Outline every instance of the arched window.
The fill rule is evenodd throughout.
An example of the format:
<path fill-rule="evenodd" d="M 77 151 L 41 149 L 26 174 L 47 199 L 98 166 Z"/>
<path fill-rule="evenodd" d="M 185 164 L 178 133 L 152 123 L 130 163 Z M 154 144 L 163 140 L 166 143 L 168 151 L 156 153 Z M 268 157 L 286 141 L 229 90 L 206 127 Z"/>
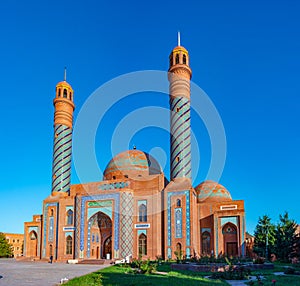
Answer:
<path fill-rule="evenodd" d="M 69 97 L 70 95 L 70 100 L 72 100 L 72 92 L 70 92 Z"/>
<path fill-rule="evenodd" d="M 181 200 L 179 199 L 177 199 L 176 204 L 177 207 L 181 207 Z"/>
<path fill-rule="evenodd" d="M 66 98 L 67 98 L 67 89 L 64 89 L 63 92 L 63 97 Z"/>
<path fill-rule="evenodd" d="M 73 212 L 70 208 L 67 212 L 67 225 L 72 225 L 73 223 Z"/>
<path fill-rule="evenodd" d="M 176 64 L 179 64 L 179 54 L 176 54 L 175 61 Z"/>
<path fill-rule="evenodd" d="M 170 68 L 173 64 L 173 56 L 174 55 L 170 56 Z"/>
<path fill-rule="evenodd" d="M 139 237 L 138 244 L 139 242 L 139 255 L 147 255 L 147 237 L 143 232 Z"/>
<path fill-rule="evenodd" d="M 58 97 L 61 97 L 61 89 L 58 89 Z"/>
<path fill-rule="evenodd" d="M 50 216 L 52 217 L 54 214 L 54 210 L 52 208 L 50 211 Z"/>
<path fill-rule="evenodd" d="M 66 239 L 66 253 L 67 255 L 71 255 L 72 253 L 72 248 L 73 240 L 71 235 L 68 235 Z"/>
<path fill-rule="evenodd" d="M 206 254 L 206 255 L 210 254 L 210 235 L 206 230 L 202 235 L 202 254 Z"/>
<path fill-rule="evenodd" d="M 147 206 L 145 204 L 141 204 L 139 207 L 139 222 L 146 222 L 147 220 Z"/>
<path fill-rule="evenodd" d="M 178 253 L 181 252 L 182 248 L 181 243 L 177 243 L 176 246 L 176 250 Z"/>
<path fill-rule="evenodd" d="M 183 64 L 186 64 L 186 56 L 187 55 L 183 54 Z"/>

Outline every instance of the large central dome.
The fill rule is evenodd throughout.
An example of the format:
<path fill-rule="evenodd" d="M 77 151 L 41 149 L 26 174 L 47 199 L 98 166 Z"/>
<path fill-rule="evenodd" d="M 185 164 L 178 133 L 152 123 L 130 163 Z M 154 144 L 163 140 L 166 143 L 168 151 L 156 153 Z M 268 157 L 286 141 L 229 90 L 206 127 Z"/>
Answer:
<path fill-rule="evenodd" d="M 110 160 L 104 172 L 104 180 L 121 179 L 126 178 L 130 178 L 145 177 L 145 176 L 161 174 L 162 172 L 161 168 L 158 162 L 150 155 L 142 151 L 138 150 L 129 150 L 124 152 L 120 153 Z"/>

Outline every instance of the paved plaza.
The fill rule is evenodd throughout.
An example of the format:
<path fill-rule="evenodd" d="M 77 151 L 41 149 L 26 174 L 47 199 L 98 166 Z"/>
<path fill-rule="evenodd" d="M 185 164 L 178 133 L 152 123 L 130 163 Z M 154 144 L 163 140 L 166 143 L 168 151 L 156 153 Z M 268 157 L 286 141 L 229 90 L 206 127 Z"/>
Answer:
<path fill-rule="evenodd" d="M 52 264 L 44 262 L 24 262 L 18 261 L 18 262 L 14 259 L 0 259 L 0 286 L 51 286 L 59 284 L 61 279 L 66 277 L 68 279 L 84 275 L 88 273 L 93 272 L 111 265 L 92 265 L 76 264 L 54 263 Z"/>

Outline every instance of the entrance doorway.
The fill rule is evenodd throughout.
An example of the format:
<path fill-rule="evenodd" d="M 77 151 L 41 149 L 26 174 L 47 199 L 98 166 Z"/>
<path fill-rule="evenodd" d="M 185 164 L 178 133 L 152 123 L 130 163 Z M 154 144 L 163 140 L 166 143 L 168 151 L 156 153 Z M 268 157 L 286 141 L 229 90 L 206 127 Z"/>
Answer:
<path fill-rule="evenodd" d="M 86 242 L 91 244 L 89 246 L 91 251 L 87 254 L 87 258 L 98 259 L 105 258 L 108 253 L 112 258 L 112 222 L 109 216 L 102 212 L 98 212 L 89 219 L 89 223 L 91 226 L 89 230 L 90 241 Z"/>
<path fill-rule="evenodd" d="M 31 231 L 29 235 L 30 240 L 29 241 L 29 256 L 32 257 L 37 257 L 37 245 L 38 247 L 37 233 L 35 231 Z"/>
<path fill-rule="evenodd" d="M 235 242 L 227 242 L 226 249 L 228 250 L 226 251 L 228 256 L 232 256 L 234 257 L 238 255 L 238 250 L 237 243 Z"/>
<path fill-rule="evenodd" d="M 238 249 L 237 232 L 237 228 L 234 224 L 230 223 L 226 223 L 222 229 L 222 230 L 224 245 L 224 249 L 225 255 L 230 256 L 234 256 L 232 257 L 238 256 Z"/>
<path fill-rule="evenodd" d="M 111 236 L 107 238 L 104 243 L 104 247 L 103 254 L 104 258 L 107 258 L 108 253 L 110 258 L 111 258 L 112 250 L 112 241 Z"/>

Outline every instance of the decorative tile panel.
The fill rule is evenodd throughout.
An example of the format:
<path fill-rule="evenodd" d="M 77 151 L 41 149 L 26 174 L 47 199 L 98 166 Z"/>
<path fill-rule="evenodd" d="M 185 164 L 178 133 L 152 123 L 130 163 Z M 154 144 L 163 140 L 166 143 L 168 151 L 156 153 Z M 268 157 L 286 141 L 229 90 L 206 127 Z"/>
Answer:
<path fill-rule="evenodd" d="M 59 209 L 59 204 L 56 202 L 52 203 L 47 203 L 44 205 L 43 216 L 44 220 L 43 221 L 43 243 L 42 256 L 43 258 L 46 257 L 46 238 L 47 230 L 48 212 L 48 207 L 55 206 L 57 211 L 56 215 L 57 219 L 56 224 L 56 246 L 58 242 L 58 227 Z M 55 251 L 55 256 L 56 258 L 57 252 L 57 248 Z"/>
<path fill-rule="evenodd" d="M 121 241 L 121 257 L 124 258 L 129 255 L 132 255 L 133 251 L 133 216 L 134 204 L 133 197 L 132 193 L 123 192 L 121 195 L 121 237 L 120 235 Z"/>
<path fill-rule="evenodd" d="M 118 182 L 114 183 L 104 184 L 98 186 L 99 189 L 102 190 L 112 190 L 125 188 L 129 186 L 129 183 L 127 182 Z"/>
<path fill-rule="evenodd" d="M 171 225 L 171 198 L 172 196 L 185 195 L 186 199 L 186 219 L 185 223 L 186 227 L 186 245 L 189 246 L 190 244 L 190 196 L 189 191 L 180 191 L 176 192 L 168 192 L 167 195 L 167 228 L 168 226 L 167 235 L 167 245 L 170 246 L 171 246 L 171 236 L 172 232 Z"/>
<path fill-rule="evenodd" d="M 54 217 L 49 217 L 49 224 L 48 235 L 49 233 L 48 238 L 48 242 L 53 242 L 54 230 Z"/>
<path fill-rule="evenodd" d="M 182 209 L 180 208 L 176 208 L 175 211 L 175 237 L 178 238 L 182 238 Z"/>

